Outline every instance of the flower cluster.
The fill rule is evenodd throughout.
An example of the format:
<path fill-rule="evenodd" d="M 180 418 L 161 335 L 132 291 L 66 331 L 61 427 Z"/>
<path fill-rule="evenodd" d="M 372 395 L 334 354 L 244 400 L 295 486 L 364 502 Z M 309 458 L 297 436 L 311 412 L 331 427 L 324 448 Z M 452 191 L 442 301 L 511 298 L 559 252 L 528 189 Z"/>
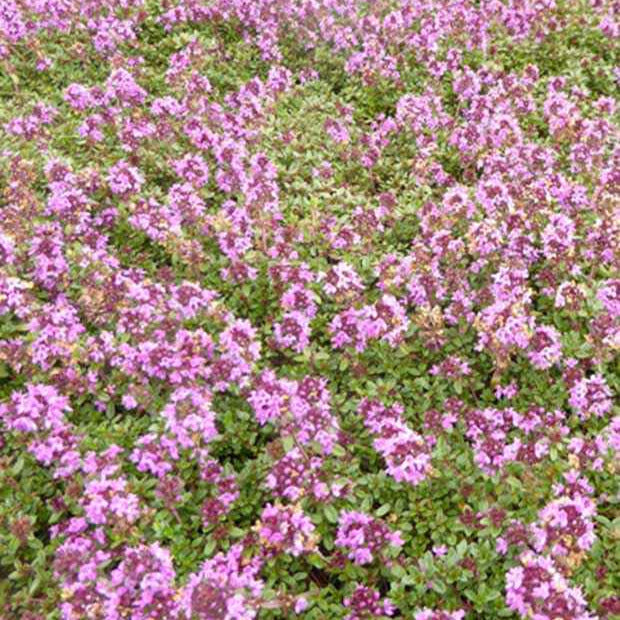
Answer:
<path fill-rule="evenodd" d="M 314 550 L 315 545 L 314 534 L 315 528 L 311 521 L 303 512 L 299 506 L 288 507 L 274 506 L 268 504 L 263 511 L 257 527 L 257 532 L 260 538 L 262 546 L 267 550 L 289 553 L 295 556 Z"/>
<path fill-rule="evenodd" d="M 397 346 L 402 340 L 409 325 L 409 321 L 404 308 L 394 296 L 384 294 L 379 301 L 374 304 L 365 306 L 359 309 L 353 307 L 335 316 L 330 325 L 334 349 L 352 345 L 358 353 L 365 350 L 369 341 L 380 339 L 386 341 L 392 346 Z"/>
<path fill-rule="evenodd" d="M 569 586 L 564 577 L 559 573 L 550 559 L 540 556 L 536 556 L 526 553 L 522 558 L 521 565 L 510 570 L 507 574 L 507 593 L 506 598 L 509 608 L 517 612 L 522 618 L 535 617 L 560 618 L 564 620 L 591 620 L 595 617 L 586 611 L 586 603 L 579 588 Z"/>
<path fill-rule="evenodd" d="M 261 593 L 264 586 L 258 575 L 261 563 L 256 561 L 244 562 L 242 554 L 244 548 L 240 545 L 235 545 L 225 554 L 219 554 L 204 563 L 200 571 L 191 575 L 181 593 L 180 606 L 185 618 L 196 618 L 203 620 L 218 618 L 249 620 L 256 617 L 256 608 L 254 601 Z"/>
<path fill-rule="evenodd" d="M 547 412 L 539 407 L 533 407 L 525 412 L 518 412 L 511 408 L 500 410 L 493 408 L 465 412 L 466 436 L 472 440 L 475 461 L 484 472 L 491 475 L 503 469 L 509 462 L 520 462 L 532 465 L 543 459 L 548 453 L 553 441 L 566 435 L 569 431 L 565 424 L 565 413 L 561 411 Z M 513 433 L 520 430 L 520 436 Z"/>
<path fill-rule="evenodd" d="M 395 607 L 388 598 L 381 599 L 380 592 L 372 588 L 358 584 L 351 596 L 344 599 L 343 604 L 349 611 L 346 620 L 362 620 L 366 618 L 389 617 L 393 615 L 395 611 Z"/>
<path fill-rule="evenodd" d="M 414 616 L 415 620 L 462 620 L 465 616 L 466 611 L 460 610 L 452 612 L 440 611 L 434 611 L 429 609 L 425 609 L 420 611 Z"/>
<path fill-rule="evenodd" d="M 324 379 L 307 376 L 301 381 L 278 379 L 273 371 L 268 370 L 258 375 L 248 399 L 260 424 L 264 424 L 269 420 L 279 426 L 283 434 L 295 437 L 298 442 L 303 445 L 313 442 L 319 443 L 322 452 L 326 454 L 331 453 L 336 442 L 339 426 L 337 418 L 332 414 L 330 406 L 330 395 Z"/>
<path fill-rule="evenodd" d="M 433 436 L 424 437 L 411 429 L 406 423 L 403 416 L 404 408 L 400 405 L 395 403 L 390 409 L 375 401 L 363 400 L 360 406 L 360 413 L 363 417 L 365 426 L 372 432 L 375 437 L 373 445 L 386 461 L 388 474 L 392 476 L 397 482 L 406 482 L 412 485 L 416 485 L 423 481 L 431 471 L 431 448 L 434 442 Z"/>
<path fill-rule="evenodd" d="M 611 392 L 604 378 L 600 375 L 594 375 L 589 378 L 584 378 L 573 385 L 570 391 L 569 403 L 581 419 L 586 419 L 592 415 L 601 417 L 610 411 L 612 407 Z"/>
<path fill-rule="evenodd" d="M 404 543 L 399 531 L 393 532 L 385 523 L 366 514 L 355 511 L 344 511 L 340 514 L 337 535 L 334 544 L 347 550 L 347 557 L 357 564 L 362 565 L 369 563 L 382 556 L 385 550 L 390 546 L 399 547 Z"/>
<path fill-rule="evenodd" d="M 538 519 L 527 528 L 513 525 L 506 538 L 498 538 L 499 549 L 507 550 L 508 538 L 522 550 L 519 559 L 520 565 L 510 570 L 506 576 L 506 601 L 509 607 L 519 612 L 522 617 L 527 617 L 534 612 L 562 618 L 577 617 L 586 619 L 592 617 L 587 611 L 584 597 L 580 587 L 569 587 L 566 579 L 582 562 L 595 540 L 594 530 L 595 504 L 589 496 L 593 490 L 589 483 L 576 470 L 566 473 L 564 483 L 557 484 L 554 490 L 557 498 L 548 503 L 539 513 Z"/>

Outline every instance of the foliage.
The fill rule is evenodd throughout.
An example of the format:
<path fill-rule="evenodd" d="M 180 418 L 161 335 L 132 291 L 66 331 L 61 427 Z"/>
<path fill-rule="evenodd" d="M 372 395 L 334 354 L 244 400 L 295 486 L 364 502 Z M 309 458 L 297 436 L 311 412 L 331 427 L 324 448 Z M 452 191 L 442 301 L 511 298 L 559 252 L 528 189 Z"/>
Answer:
<path fill-rule="evenodd" d="M 620 235 L 617 91 L 618 3 L 610 0 L 346 0 L 0 0 L 0 179 L 0 618 L 4 620 L 242 620 L 254 618 L 466 620 L 508 618 L 605 620 L 620 615 L 618 483 L 620 424 L 615 396 L 620 388 Z"/>

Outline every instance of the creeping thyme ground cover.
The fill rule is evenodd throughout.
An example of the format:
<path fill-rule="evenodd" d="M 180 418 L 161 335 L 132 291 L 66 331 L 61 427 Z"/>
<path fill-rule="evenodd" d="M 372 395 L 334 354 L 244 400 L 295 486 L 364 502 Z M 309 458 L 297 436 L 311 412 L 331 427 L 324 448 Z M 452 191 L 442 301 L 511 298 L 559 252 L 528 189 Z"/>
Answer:
<path fill-rule="evenodd" d="M 620 83 L 620 3 L 612 0 L 0 0 L 0 618 L 4 620 L 197 620 L 409 618 L 415 620 L 609 620 L 620 616 L 620 410 L 620 150 L 617 102 Z"/>

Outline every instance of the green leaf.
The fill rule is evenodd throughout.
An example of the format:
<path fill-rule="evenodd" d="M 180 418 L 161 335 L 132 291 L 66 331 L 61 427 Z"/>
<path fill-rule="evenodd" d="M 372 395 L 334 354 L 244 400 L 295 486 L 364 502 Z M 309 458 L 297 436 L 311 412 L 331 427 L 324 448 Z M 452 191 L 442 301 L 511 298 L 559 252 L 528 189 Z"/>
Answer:
<path fill-rule="evenodd" d="M 331 523 L 335 524 L 339 522 L 339 517 L 338 512 L 333 505 L 329 504 L 325 506 L 323 511 L 327 520 Z"/>
<path fill-rule="evenodd" d="M 292 436 L 289 435 L 282 438 L 282 445 L 285 452 L 286 453 L 290 452 L 293 448 L 295 444 L 294 439 Z"/>
<path fill-rule="evenodd" d="M 406 570 L 399 564 L 394 564 L 391 568 L 391 572 L 396 578 L 401 579 L 406 578 L 407 574 Z"/>
<path fill-rule="evenodd" d="M 446 593 L 447 589 L 446 585 L 442 581 L 438 581 L 434 580 L 432 583 L 432 589 L 442 595 Z"/>

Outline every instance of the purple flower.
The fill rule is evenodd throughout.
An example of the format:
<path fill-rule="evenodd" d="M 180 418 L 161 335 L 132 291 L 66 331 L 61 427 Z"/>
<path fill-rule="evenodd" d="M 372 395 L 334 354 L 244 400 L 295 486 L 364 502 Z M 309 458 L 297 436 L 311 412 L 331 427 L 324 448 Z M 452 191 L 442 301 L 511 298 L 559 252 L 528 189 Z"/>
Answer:
<path fill-rule="evenodd" d="M 612 393 L 605 380 L 601 374 L 596 374 L 588 378 L 584 378 L 574 384 L 570 390 L 569 404 L 575 411 L 581 419 L 587 419 L 593 415 L 597 417 L 601 417 L 608 413 L 612 407 Z"/>
<path fill-rule="evenodd" d="M 126 198 L 139 192 L 144 182 L 144 178 L 137 168 L 130 166 L 126 161 L 120 161 L 108 169 L 107 179 L 109 186 L 112 192 L 122 198 Z"/>
<path fill-rule="evenodd" d="M 283 552 L 298 556 L 304 553 L 309 553 L 315 549 L 317 542 L 315 534 L 315 527 L 299 506 L 285 506 L 267 504 L 262 513 L 256 528 L 263 546 L 262 553 Z"/>
<path fill-rule="evenodd" d="M 340 513 L 337 535 L 335 541 L 335 545 L 347 549 L 347 557 L 360 565 L 368 564 L 382 555 L 389 546 L 399 547 L 404 544 L 399 532 L 394 532 L 382 521 L 374 518 L 369 515 L 355 511 L 344 511 Z"/>

